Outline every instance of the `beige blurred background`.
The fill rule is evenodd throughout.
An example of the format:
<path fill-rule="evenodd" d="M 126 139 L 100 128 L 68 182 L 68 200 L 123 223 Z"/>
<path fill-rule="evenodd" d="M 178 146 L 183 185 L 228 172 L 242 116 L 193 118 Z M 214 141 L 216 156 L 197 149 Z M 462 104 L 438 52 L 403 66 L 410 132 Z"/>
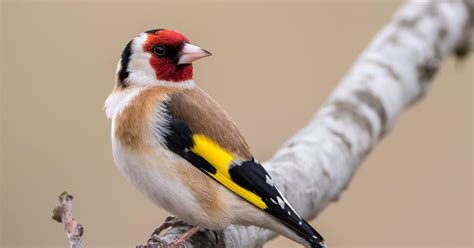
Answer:
<path fill-rule="evenodd" d="M 338 1 L 181 2 L 129 1 L 4 1 L 2 5 L 2 70 L 0 130 L 3 135 L 1 141 L 1 247 L 66 247 L 67 243 L 61 225 L 52 221 L 50 217 L 60 192 L 67 190 L 75 195 L 75 215 L 85 227 L 85 247 L 130 247 L 145 242 L 148 235 L 167 215 L 149 202 L 122 177 L 111 161 L 110 124 L 102 110 L 103 103 L 112 87 L 115 67 L 123 46 L 138 32 L 158 27 L 178 30 L 187 35 L 192 42 L 213 51 L 214 56 L 195 64 L 195 80 L 206 90 L 234 117 L 260 160 L 268 159 L 281 143 L 306 124 L 375 33 L 386 23 L 401 1 L 392 0 Z M 451 59 L 445 61 L 427 97 L 402 115 L 395 128 L 365 161 L 339 202 L 331 205 L 313 222 L 324 235 L 331 247 L 473 247 L 473 190 L 472 131 L 473 61 L 472 57 L 461 64 Z M 300 247 L 284 238 L 277 238 L 265 247 Z"/>

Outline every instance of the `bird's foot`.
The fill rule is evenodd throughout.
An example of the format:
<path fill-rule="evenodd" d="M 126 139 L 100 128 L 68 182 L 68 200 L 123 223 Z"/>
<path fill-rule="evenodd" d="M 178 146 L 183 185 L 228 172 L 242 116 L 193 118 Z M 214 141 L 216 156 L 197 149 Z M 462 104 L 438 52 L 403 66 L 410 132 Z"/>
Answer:
<path fill-rule="evenodd" d="M 160 238 L 160 234 L 165 230 L 169 228 L 176 227 L 186 227 L 190 225 L 185 222 L 175 217 L 169 215 L 162 224 L 155 229 L 148 240 L 146 246 L 137 246 L 137 248 L 153 248 L 157 247 L 164 248 L 175 248 L 184 247 L 182 244 L 198 231 L 199 231 L 199 226 L 195 225 L 191 226 L 191 228 L 185 232 L 175 240 L 173 242 L 169 243 L 161 239 Z"/>
<path fill-rule="evenodd" d="M 185 223 L 181 220 L 173 216 L 168 216 L 163 223 L 154 230 L 147 242 L 148 245 L 161 243 L 160 239 L 159 241 L 159 236 L 163 230 L 167 229 L 176 225 L 177 224 L 183 224 Z"/>
<path fill-rule="evenodd" d="M 191 237 L 199 230 L 199 226 L 197 225 L 193 225 L 192 228 L 191 228 L 187 231 L 180 237 L 171 244 L 173 246 L 179 247 L 179 245 L 183 242 L 187 240 Z"/>

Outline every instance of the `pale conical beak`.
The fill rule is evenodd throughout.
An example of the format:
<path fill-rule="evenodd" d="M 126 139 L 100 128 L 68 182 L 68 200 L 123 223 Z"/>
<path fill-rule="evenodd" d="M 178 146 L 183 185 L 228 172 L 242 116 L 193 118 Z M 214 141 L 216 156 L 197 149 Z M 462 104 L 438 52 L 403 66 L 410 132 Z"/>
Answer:
<path fill-rule="evenodd" d="M 191 64 L 194 61 L 198 59 L 212 55 L 211 53 L 204 49 L 194 45 L 188 43 L 184 43 L 184 44 L 181 49 L 181 50 L 178 54 L 178 58 L 177 65 L 187 64 Z"/>

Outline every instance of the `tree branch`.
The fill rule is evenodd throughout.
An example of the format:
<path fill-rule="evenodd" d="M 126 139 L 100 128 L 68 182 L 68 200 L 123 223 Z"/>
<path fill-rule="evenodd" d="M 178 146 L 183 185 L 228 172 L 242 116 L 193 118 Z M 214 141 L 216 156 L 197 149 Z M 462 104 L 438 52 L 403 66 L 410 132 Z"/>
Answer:
<path fill-rule="evenodd" d="M 83 226 L 76 221 L 73 217 L 72 212 L 72 204 L 73 196 L 67 193 L 68 192 L 64 192 L 59 195 L 59 199 L 60 205 L 53 209 L 53 214 L 52 218 L 60 223 L 64 223 L 64 228 L 71 248 L 81 248 L 82 246 L 80 237 L 83 235 L 84 230 Z"/>
<path fill-rule="evenodd" d="M 266 168 L 276 184 L 287 197 L 297 211 L 307 218 L 313 218 L 325 208 L 330 202 L 335 201 L 346 188 L 360 163 L 379 141 L 393 126 L 401 111 L 424 96 L 443 58 L 453 53 L 461 58 L 467 54 L 472 41 L 474 18 L 474 4 L 472 0 L 432 1 L 421 1 L 410 1 L 403 5 L 393 17 L 388 25 L 380 31 L 354 64 L 352 68 L 309 124 L 282 146 L 270 160 L 264 163 Z M 193 236 L 183 247 L 198 247 L 205 241 L 208 247 L 262 247 L 264 243 L 276 236 L 276 234 L 258 227 L 231 226 L 220 232 L 202 231 Z M 160 237 L 161 241 L 172 240 L 188 229 L 181 226 L 172 229 Z M 143 247 L 157 247 L 151 245 Z"/>

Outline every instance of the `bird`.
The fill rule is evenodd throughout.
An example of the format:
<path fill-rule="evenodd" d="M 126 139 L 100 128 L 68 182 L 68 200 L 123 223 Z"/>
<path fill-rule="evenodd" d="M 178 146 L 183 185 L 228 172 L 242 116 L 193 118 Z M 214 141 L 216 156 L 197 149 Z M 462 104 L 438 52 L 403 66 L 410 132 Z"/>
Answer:
<path fill-rule="evenodd" d="M 141 33 L 132 39 L 124 48 L 117 66 L 115 82 L 112 92 L 105 101 L 104 108 L 107 116 L 111 121 L 111 139 L 113 159 L 117 167 L 133 185 L 154 203 L 192 226 L 190 230 L 175 242 L 179 243 L 193 235 L 200 228 L 215 230 L 222 230 L 232 224 L 257 226 L 272 230 L 306 247 L 317 248 L 327 247 L 322 236 L 293 209 L 262 165 L 254 158 L 248 145 L 235 123 L 219 104 L 197 85 L 193 78 L 193 61 L 210 56 L 210 52 L 198 46 L 191 44 L 188 38 L 179 32 L 168 29 L 154 29 Z"/>

